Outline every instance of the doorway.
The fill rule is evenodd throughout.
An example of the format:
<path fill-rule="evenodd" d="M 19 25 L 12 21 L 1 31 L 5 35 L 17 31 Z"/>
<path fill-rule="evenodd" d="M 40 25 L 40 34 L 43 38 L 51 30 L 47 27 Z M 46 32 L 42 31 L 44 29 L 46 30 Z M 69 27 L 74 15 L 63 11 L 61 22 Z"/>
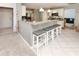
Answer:
<path fill-rule="evenodd" d="M 0 33 L 7 33 L 5 32 L 9 33 L 7 32 L 13 32 L 13 8 L 0 7 Z"/>

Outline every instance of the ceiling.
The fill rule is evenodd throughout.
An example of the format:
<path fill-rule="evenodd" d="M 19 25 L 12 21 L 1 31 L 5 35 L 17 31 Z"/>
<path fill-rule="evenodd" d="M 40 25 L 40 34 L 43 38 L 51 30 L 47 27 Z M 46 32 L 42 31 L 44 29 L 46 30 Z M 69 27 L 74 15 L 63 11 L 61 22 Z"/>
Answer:
<path fill-rule="evenodd" d="M 55 8 L 64 7 L 70 5 L 67 3 L 22 3 L 22 5 L 24 5 L 28 8 L 36 9 L 43 8 Z"/>

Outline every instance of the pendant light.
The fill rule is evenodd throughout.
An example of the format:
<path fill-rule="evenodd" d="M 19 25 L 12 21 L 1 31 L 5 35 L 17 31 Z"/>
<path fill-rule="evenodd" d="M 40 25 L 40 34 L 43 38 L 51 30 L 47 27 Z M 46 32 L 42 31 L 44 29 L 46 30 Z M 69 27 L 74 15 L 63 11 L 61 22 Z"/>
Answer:
<path fill-rule="evenodd" d="M 52 11 L 49 9 L 46 11 L 49 13 Z"/>
<path fill-rule="evenodd" d="M 39 11 L 41 12 L 44 12 L 44 9 L 42 8 L 41 7 Z"/>

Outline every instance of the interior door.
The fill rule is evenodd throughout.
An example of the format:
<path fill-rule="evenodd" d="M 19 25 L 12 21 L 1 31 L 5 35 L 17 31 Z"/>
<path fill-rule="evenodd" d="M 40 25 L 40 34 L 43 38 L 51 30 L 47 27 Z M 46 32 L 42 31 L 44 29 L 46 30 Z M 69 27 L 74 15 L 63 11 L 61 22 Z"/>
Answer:
<path fill-rule="evenodd" d="M 0 8 L 0 29 L 7 28 L 12 28 L 13 27 L 12 24 L 13 23 L 12 18 L 13 20 L 12 15 L 12 9 L 8 8 Z"/>

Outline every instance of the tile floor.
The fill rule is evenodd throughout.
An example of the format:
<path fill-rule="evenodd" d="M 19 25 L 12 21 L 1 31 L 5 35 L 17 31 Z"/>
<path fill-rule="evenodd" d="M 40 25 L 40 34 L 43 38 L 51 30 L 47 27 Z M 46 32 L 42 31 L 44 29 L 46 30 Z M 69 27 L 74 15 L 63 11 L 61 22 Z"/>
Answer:
<path fill-rule="evenodd" d="M 11 29 L 6 29 L 8 30 L 0 30 L 0 56 L 35 56 L 34 52 L 30 49 L 28 45 L 24 42 L 18 34 L 19 33 L 13 33 Z"/>
<path fill-rule="evenodd" d="M 62 31 L 61 35 L 54 40 L 50 42 L 49 43 L 46 47 L 41 48 L 38 55 L 41 56 L 79 56 L 79 32 L 74 32 L 73 30 L 65 29 L 67 30 L 62 30 Z M 12 30 L 6 30 L 8 31 L 4 30 L 1 31 L 0 29 L 0 55 L 3 56 L 35 56 L 35 54 L 29 47 L 20 37 L 18 34 L 19 33 L 14 33 L 10 31 Z"/>
<path fill-rule="evenodd" d="M 63 30 L 60 36 L 58 37 L 54 40 L 50 42 L 49 43 L 46 47 L 44 47 L 41 49 L 40 50 L 39 54 L 37 55 L 42 56 L 79 56 L 79 32 L 74 32 L 73 30 L 65 29 L 67 30 Z"/>

